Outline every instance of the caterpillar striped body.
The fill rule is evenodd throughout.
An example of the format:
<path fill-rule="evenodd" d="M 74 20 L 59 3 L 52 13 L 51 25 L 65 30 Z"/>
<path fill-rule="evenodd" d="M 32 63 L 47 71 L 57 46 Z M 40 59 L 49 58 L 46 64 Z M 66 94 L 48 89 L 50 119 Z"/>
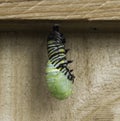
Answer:
<path fill-rule="evenodd" d="M 70 73 L 74 70 L 69 70 L 67 65 L 73 61 L 68 61 L 66 58 L 66 53 L 67 53 L 69 49 L 65 49 L 65 45 L 64 45 L 66 41 L 65 42 L 65 38 L 62 33 L 59 32 L 59 27 L 58 25 L 54 25 L 53 28 L 53 30 L 48 37 L 47 42 L 48 59 L 49 58 L 47 65 L 46 72 L 46 77 L 49 91 L 50 91 L 52 95 L 58 99 L 65 99 L 71 95 L 72 93 L 72 87 L 74 80 L 75 76 L 72 74 Z"/>

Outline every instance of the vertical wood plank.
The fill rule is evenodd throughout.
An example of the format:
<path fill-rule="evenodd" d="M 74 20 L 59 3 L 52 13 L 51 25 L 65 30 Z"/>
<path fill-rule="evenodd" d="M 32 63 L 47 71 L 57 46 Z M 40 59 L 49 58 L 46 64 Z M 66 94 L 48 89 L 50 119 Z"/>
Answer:
<path fill-rule="evenodd" d="M 119 33 L 69 33 L 65 33 L 67 40 L 66 47 L 72 49 L 68 54 L 68 59 L 74 60 L 73 64 L 69 66 L 74 69 L 74 72 L 76 77 L 74 85 L 74 93 L 69 99 L 62 101 L 57 100 L 52 97 L 48 91 L 45 78 L 45 70 L 47 59 L 46 43 L 46 39 L 47 35 L 45 33 L 33 32 L 1 32 L 0 35 L 0 121 L 62 121 L 113 121 L 118 121 L 120 118 L 119 116 L 120 112 L 120 40 L 119 42 L 120 37 Z"/>

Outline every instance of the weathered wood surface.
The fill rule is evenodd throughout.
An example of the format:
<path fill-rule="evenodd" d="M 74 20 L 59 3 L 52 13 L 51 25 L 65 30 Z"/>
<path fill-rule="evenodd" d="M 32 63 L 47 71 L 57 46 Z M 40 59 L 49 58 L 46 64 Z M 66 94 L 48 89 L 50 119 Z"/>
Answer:
<path fill-rule="evenodd" d="M 118 0 L 0 0 L 0 19 L 38 19 L 57 20 L 68 20 L 72 19 L 76 20 L 80 19 L 91 20 L 120 20 L 120 1 Z"/>
<path fill-rule="evenodd" d="M 53 98 L 50 94 L 47 89 L 45 77 L 45 69 L 47 60 L 46 41 L 46 34 L 37 32 L 28 32 L 24 33 L 20 32 L 1 32 L 0 35 L 0 121 L 119 121 L 120 119 L 120 40 L 120 34 L 118 33 L 65 33 L 67 40 L 67 48 L 71 48 L 71 50 L 68 54 L 68 58 L 74 60 L 73 65 L 72 63 L 70 67 L 74 69 L 74 73 L 76 77 L 74 85 L 74 93 L 69 99 L 62 101 L 57 100 Z"/>

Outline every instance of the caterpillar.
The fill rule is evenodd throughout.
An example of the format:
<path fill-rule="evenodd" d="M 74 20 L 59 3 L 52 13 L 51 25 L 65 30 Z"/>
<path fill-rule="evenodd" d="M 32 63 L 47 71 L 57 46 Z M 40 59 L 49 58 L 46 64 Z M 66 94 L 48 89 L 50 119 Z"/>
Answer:
<path fill-rule="evenodd" d="M 65 49 L 65 46 L 66 40 L 63 34 L 59 32 L 59 25 L 54 25 L 53 28 L 53 30 L 48 37 L 47 42 L 47 47 L 48 57 L 49 59 L 47 65 L 46 72 L 46 76 L 48 88 L 52 95 L 58 99 L 65 99 L 71 95 L 72 93 L 72 85 L 74 81 L 75 76 L 72 73 L 73 70 L 69 70 L 68 68 L 68 64 L 71 63 L 72 63 L 72 61 L 68 61 L 66 57 L 66 55 L 69 50 L 70 49 Z"/>

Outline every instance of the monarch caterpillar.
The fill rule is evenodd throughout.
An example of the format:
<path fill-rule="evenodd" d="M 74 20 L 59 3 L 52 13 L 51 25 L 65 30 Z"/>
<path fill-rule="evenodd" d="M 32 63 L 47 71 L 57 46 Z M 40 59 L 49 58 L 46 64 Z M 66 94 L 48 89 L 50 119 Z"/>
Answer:
<path fill-rule="evenodd" d="M 66 58 L 66 54 L 69 50 L 70 49 L 65 49 L 65 39 L 62 33 L 59 32 L 59 27 L 58 25 L 54 25 L 53 28 L 53 30 L 48 37 L 47 42 L 48 57 L 49 59 L 47 64 L 46 73 L 47 74 L 46 76 L 48 87 L 52 95 L 58 99 L 64 99 L 68 97 L 72 94 L 72 83 L 74 82 L 74 78 L 75 78 L 73 74 L 70 73 L 74 70 L 69 70 L 67 65 L 73 61 L 68 61 Z"/>

